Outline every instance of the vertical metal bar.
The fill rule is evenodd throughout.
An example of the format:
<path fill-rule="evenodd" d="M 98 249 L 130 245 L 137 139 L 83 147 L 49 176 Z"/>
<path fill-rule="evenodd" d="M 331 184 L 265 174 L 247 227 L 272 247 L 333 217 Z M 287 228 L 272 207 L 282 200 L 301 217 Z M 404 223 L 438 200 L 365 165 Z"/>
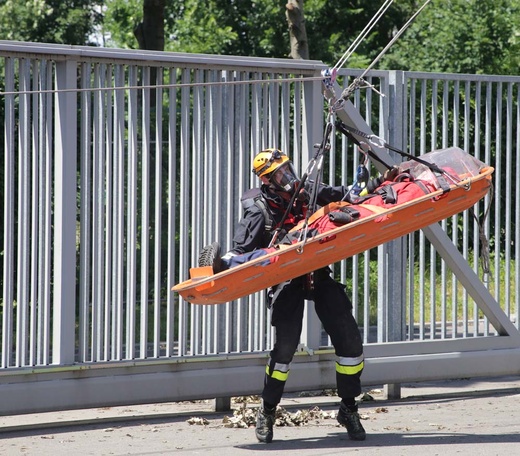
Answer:
<path fill-rule="evenodd" d="M 93 90 L 93 97 L 92 143 L 92 249 L 91 258 L 92 279 L 90 283 L 91 288 L 90 323 L 91 361 L 99 361 L 99 312 L 100 298 L 99 289 L 101 277 L 100 255 L 102 254 L 102 247 L 100 237 L 103 228 L 100 218 L 100 205 L 102 205 L 103 197 L 100 187 L 100 173 L 102 173 L 102 165 L 100 162 L 99 125 L 100 111 L 99 103 L 100 91 Z M 99 88 L 100 69 L 99 64 L 95 64 L 93 74 L 93 88 Z"/>
<path fill-rule="evenodd" d="M 93 234 L 92 283 L 92 334 L 91 339 L 93 360 L 103 360 L 103 340 L 104 314 L 103 310 L 104 298 L 105 218 L 105 164 L 104 141 L 104 119 L 105 115 L 104 102 L 105 92 L 97 89 L 94 93 L 93 130 L 93 185 L 93 200 L 92 223 Z M 94 88 L 102 88 L 105 84 L 105 64 L 96 66 L 94 74 Z"/>
<path fill-rule="evenodd" d="M 39 292 L 38 268 L 39 262 L 38 255 L 39 251 L 38 247 L 39 243 L 39 213 L 40 181 L 39 164 L 40 154 L 38 137 L 39 125 L 39 99 L 37 94 L 31 94 L 32 104 L 31 135 L 31 210 L 30 225 L 31 229 L 30 237 L 31 241 L 30 254 L 31 259 L 30 270 L 30 302 L 29 325 L 29 365 L 34 365 L 38 363 L 38 354 L 40 343 L 38 326 Z M 33 90 L 38 90 L 40 77 L 40 63 L 37 59 L 32 61 L 32 84 Z"/>
<path fill-rule="evenodd" d="M 236 110 L 235 88 L 231 86 L 225 86 L 224 111 L 228 114 L 224 117 L 227 121 L 225 127 L 226 134 L 224 135 L 225 141 L 223 145 L 224 157 L 225 155 L 223 173 L 226 177 L 226 189 L 225 198 L 223 198 L 224 207 L 221 216 L 218 220 L 223 220 L 225 224 L 229 224 L 233 216 L 233 209 L 234 188 L 236 164 L 236 154 L 234 146 L 235 126 L 235 117 L 233 114 Z M 232 348 L 232 344 L 231 337 L 233 333 L 233 328 L 231 324 L 231 315 L 234 304 L 230 303 L 226 303 L 225 307 L 215 307 L 210 310 L 214 313 L 214 349 L 217 354 L 222 349 L 227 353 L 231 352 Z M 235 72 L 227 71 L 226 76 L 227 80 L 234 80 Z M 224 232 L 226 227 L 222 226 L 219 232 Z M 224 339 L 222 344 L 218 343 L 219 338 Z"/>
<path fill-rule="evenodd" d="M 45 357 L 46 349 L 48 342 L 46 330 L 45 311 L 46 306 L 45 285 L 46 257 L 45 247 L 46 227 L 45 223 L 46 163 L 46 150 L 45 125 L 46 121 L 45 117 L 46 101 L 45 95 L 41 92 L 37 94 L 38 122 L 36 132 L 36 136 L 38 143 L 38 201 L 37 205 L 38 231 L 37 235 L 38 239 L 37 254 L 37 286 L 38 290 L 37 295 L 38 308 L 37 313 L 37 321 L 38 343 L 36 356 L 37 364 L 46 365 L 48 361 Z M 50 63 L 46 60 L 41 60 L 40 65 L 39 77 L 37 85 L 39 91 L 47 90 L 47 68 Z"/>
<path fill-rule="evenodd" d="M 45 364 L 50 364 L 51 360 L 51 347 L 53 335 L 51 329 L 51 311 L 53 295 L 52 276 L 53 271 L 52 264 L 52 236 L 53 232 L 52 205 L 53 207 L 52 198 L 53 194 L 52 187 L 53 172 L 52 171 L 54 144 L 54 124 L 53 120 L 54 104 L 54 95 L 50 92 L 45 95 L 45 139 L 44 143 L 45 159 L 45 174 L 44 185 L 45 189 L 44 208 L 44 222 L 45 230 L 42 238 L 44 254 L 43 269 L 44 284 L 43 289 L 43 306 L 44 334 L 45 344 L 43 354 L 45 360 Z M 52 64 L 48 64 L 46 74 L 46 88 L 52 88 L 54 77 L 54 68 Z"/>
<path fill-rule="evenodd" d="M 441 285 L 440 287 L 441 291 L 440 295 L 441 305 L 441 338 L 443 339 L 447 337 L 447 305 L 446 301 L 447 293 L 446 264 L 443 258 L 441 261 Z M 444 81 L 443 88 L 443 92 L 442 135 L 442 147 L 444 148 L 448 147 L 449 142 L 448 138 L 449 134 L 449 81 Z M 446 231 L 447 223 L 445 219 L 441 224 L 444 231 Z"/>
<path fill-rule="evenodd" d="M 425 335 L 425 323 L 426 319 L 425 310 L 425 295 L 424 291 L 425 287 L 426 270 L 425 251 L 425 237 L 422 231 L 418 234 L 419 252 L 419 295 L 420 329 L 420 339 L 424 341 Z M 427 89 L 426 80 L 421 80 L 421 94 L 420 135 L 420 154 L 423 154 L 427 152 L 426 141 L 426 134 L 427 130 L 426 126 L 427 118 Z M 410 247 L 410 252 L 409 257 L 413 259 L 413 243 Z M 412 233 L 409 237 L 413 240 L 416 236 Z M 413 283 L 416 281 L 409 280 Z"/>
<path fill-rule="evenodd" d="M 191 243 L 193 248 L 192 259 L 197 259 L 198 250 L 203 242 L 203 232 L 207 232 L 211 236 L 215 231 L 217 217 L 210 214 L 217 209 L 218 203 L 211 200 L 214 181 L 210 178 L 214 170 L 210 169 L 207 175 L 209 181 L 203 182 L 204 177 L 203 142 L 203 124 L 202 120 L 204 112 L 204 99 L 202 86 L 195 86 L 192 90 L 193 94 L 192 133 L 192 145 L 191 150 L 192 164 L 191 195 L 202 195 L 207 194 L 209 198 L 208 205 L 204 207 L 204 198 L 193 198 L 191 207 L 192 235 Z M 197 306 L 192 312 L 193 326 L 195 332 L 192 345 L 196 353 L 206 354 L 207 345 L 210 338 L 206 309 Z M 198 84 L 202 83 L 204 76 L 203 70 L 193 70 L 193 81 Z M 207 211 L 207 219 L 203 215 L 205 207 Z M 201 191 L 204 186 L 211 191 Z M 198 332 L 201 325 L 203 330 Z"/>
<path fill-rule="evenodd" d="M 168 173 L 167 188 L 168 222 L 167 233 L 168 237 L 167 273 L 167 280 L 168 286 L 174 283 L 177 276 L 176 260 L 177 250 L 175 239 L 176 231 L 176 218 L 177 171 L 177 149 L 176 145 L 177 135 L 177 104 L 176 89 L 172 86 L 176 80 L 177 70 L 171 67 L 169 70 L 168 107 Z M 167 307 L 166 356 L 170 357 L 175 354 L 176 332 L 179 333 L 179 327 L 175 323 L 175 308 L 176 298 L 173 293 L 168 289 L 167 296 Z"/>
<path fill-rule="evenodd" d="M 248 131 L 248 124 L 249 114 L 248 110 L 249 102 L 249 84 L 243 84 L 238 87 L 238 96 L 236 118 L 238 131 L 237 136 L 237 158 L 238 170 L 236 182 L 233 193 L 241 196 L 243 192 L 249 188 L 249 162 Z M 247 318 L 249 310 L 243 300 L 237 300 L 235 304 L 235 311 L 236 311 L 234 324 L 236 329 L 236 351 L 241 352 L 247 350 L 248 331 Z M 225 246 L 231 246 L 235 222 L 240 216 L 241 205 L 235 204 L 231 219 L 233 223 L 228 223 L 225 235 Z M 242 71 L 236 75 L 242 81 L 249 81 L 249 73 Z"/>
<path fill-rule="evenodd" d="M 491 159 L 492 139 L 491 135 L 493 122 L 493 95 L 492 97 L 493 85 L 492 81 L 486 84 L 486 100 L 485 104 L 486 108 L 485 121 L 485 136 L 484 159 L 485 163 L 491 164 Z M 491 219 L 486 220 L 485 233 L 486 237 L 489 239 L 491 230 L 490 227 Z M 484 318 L 484 335 L 489 335 L 489 321 L 486 315 Z M 491 204 L 491 197 L 488 193 L 484 199 L 485 205 Z M 497 175 L 495 169 L 495 176 Z"/>
<path fill-rule="evenodd" d="M 194 88 L 194 140 L 194 158 L 201 163 L 199 170 L 200 175 L 194 177 L 201 178 L 204 183 L 204 189 L 210 189 L 204 191 L 199 187 L 196 191 L 204 195 L 197 207 L 198 212 L 194 219 L 199 221 L 194 229 L 202 228 L 196 234 L 195 241 L 196 245 L 206 245 L 215 241 L 222 242 L 220 235 L 222 223 L 216 215 L 219 209 L 220 203 L 215 197 L 215 190 L 216 186 L 225 193 L 225 189 L 220 188 L 219 181 L 219 173 L 225 173 L 220 169 L 216 169 L 214 151 L 217 147 L 216 140 L 219 136 L 215 128 L 215 119 L 221 118 L 221 113 L 216 110 L 217 91 L 213 88 L 208 89 L 204 92 L 199 88 Z M 202 316 L 202 346 L 208 350 L 216 333 L 212 331 L 211 310 L 205 309 Z M 203 73 L 195 72 L 195 81 L 207 80 L 214 82 L 218 81 L 221 76 L 219 71 L 213 70 L 208 70 Z M 194 309 L 195 317 L 200 318 L 200 309 Z M 223 181 L 228 180 L 224 177 Z"/>
<path fill-rule="evenodd" d="M 301 115 L 303 107 L 302 103 L 303 101 L 303 91 L 304 87 L 302 82 L 296 82 L 294 86 L 294 105 L 293 126 L 292 149 L 292 161 L 293 159 L 297 170 L 301 170 L 302 168 L 300 157 L 302 156 L 302 138 L 300 134 L 302 130 L 302 117 Z"/>
<path fill-rule="evenodd" d="M 218 115 L 215 111 L 214 97 L 216 93 L 214 87 L 209 86 L 206 91 L 204 102 L 198 101 L 198 107 L 193 114 L 196 118 L 204 113 L 204 131 L 205 139 L 202 144 L 198 144 L 200 137 L 193 138 L 197 141 L 196 147 L 203 147 L 202 151 L 205 157 L 203 165 L 203 178 L 207 185 L 215 185 L 214 175 L 215 159 L 214 155 L 216 134 L 215 129 L 215 119 Z M 213 187 L 211 187 L 211 191 L 205 191 L 201 196 L 201 202 L 203 206 L 207 211 L 206 217 L 203 220 L 203 228 L 202 239 L 204 246 L 218 239 L 219 225 L 209 221 L 215 218 L 215 203 Z M 215 82 L 217 77 L 215 71 L 208 70 L 205 75 L 207 82 Z M 200 92 L 195 89 L 194 96 L 195 100 L 199 100 Z"/>
<path fill-rule="evenodd" d="M 114 150 L 116 146 L 114 131 L 114 112 L 115 108 L 114 91 L 106 91 L 105 96 L 105 108 L 106 116 L 104 124 L 105 152 L 105 172 L 106 176 L 105 181 L 105 211 L 104 215 L 105 229 L 105 233 L 104 246 L 105 250 L 104 267 L 104 291 L 103 304 L 104 314 L 103 318 L 104 322 L 103 333 L 103 360 L 111 360 L 112 334 L 112 297 L 114 285 L 112 279 L 115 268 L 113 266 L 114 231 L 116 226 L 112 219 L 115 213 L 114 194 L 115 165 Z M 114 84 L 114 69 L 113 65 L 107 65 L 106 70 L 105 87 L 107 88 Z"/>
<path fill-rule="evenodd" d="M 112 271 L 111 316 L 111 346 L 110 357 L 115 360 L 121 359 L 122 347 L 123 315 L 123 302 L 125 298 L 124 285 L 124 226 L 125 220 L 124 211 L 125 153 L 126 149 L 125 144 L 125 92 L 118 89 L 115 93 L 114 118 L 114 131 L 115 135 L 114 142 L 114 209 L 112 217 L 113 231 L 112 245 L 113 257 Z M 125 66 L 117 65 L 115 69 L 115 79 L 114 83 L 116 87 L 123 87 L 125 79 Z"/>
<path fill-rule="evenodd" d="M 512 280 L 511 273 L 511 246 L 512 238 L 511 233 L 512 221 L 511 208 L 512 204 L 509 203 L 505 205 L 505 222 L 503 231 L 505 235 L 504 264 L 504 281 L 505 285 L 504 292 L 504 310 L 507 316 L 511 316 L 511 297 L 510 284 Z M 512 156 L 512 139 L 513 117 L 513 96 L 512 83 L 507 83 L 506 112 L 506 131 L 505 170 L 506 168 L 505 194 L 509 199 L 512 195 L 512 183 L 513 169 L 512 165 L 513 161 Z M 502 280 L 498 271 L 496 277 L 497 282 L 501 282 Z"/>
<path fill-rule="evenodd" d="M 81 137 L 80 156 L 80 252 L 79 311 L 78 342 L 79 358 L 80 362 L 86 362 L 88 358 L 90 337 L 89 332 L 90 299 L 91 253 L 91 222 L 92 218 L 91 207 L 91 197 L 92 191 L 91 182 L 92 178 L 91 173 L 91 133 L 92 129 L 91 122 L 92 113 L 91 108 L 92 92 L 84 91 L 81 95 L 81 128 L 80 133 Z M 83 63 L 81 67 L 81 89 L 90 88 L 91 63 Z"/>
<path fill-rule="evenodd" d="M 18 181 L 18 216 L 19 220 L 17 238 L 18 242 L 17 263 L 17 304 L 16 309 L 17 325 L 16 366 L 25 366 L 28 362 L 28 348 L 29 290 L 30 246 L 29 225 L 30 221 L 29 200 L 31 191 L 29 177 L 30 173 L 29 152 L 30 148 L 29 141 L 30 112 L 29 95 L 25 93 L 20 95 L 19 110 Z M 30 60 L 22 59 L 20 63 L 20 91 L 30 91 Z"/>
<path fill-rule="evenodd" d="M 281 114 L 280 118 L 281 126 L 281 131 L 280 146 L 283 151 L 290 151 L 290 144 L 291 134 L 290 136 L 291 127 L 290 123 L 291 117 L 291 84 L 287 83 L 281 83 L 281 91 L 280 100 L 281 106 L 280 110 Z M 286 77 L 289 75 L 283 74 L 279 76 Z"/>
<path fill-rule="evenodd" d="M 501 283 L 500 279 L 501 261 L 500 243 L 502 227 L 500 217 L 502 209 L 501 197 L 503 184 L 502 179 L 503 158 L 501 153 L 502 149 L 502 125 L 503 83 L 498 81 L 496 89 L 495 124 L 495 175 L 499 177 L 495 179 L 494 200 L 495 215 L 494 226 L 494 233 L 495 243 L 494 247 L 495 279 L 494 296 L 497 302 L 501 302 Z"/>
<path fill-rule="evenodd" d="M 163 115 L 162 117 L 163 99 L 163 89 L 159 86 L 163 86 L 163 68 L 157 68 L 157 79 L 156 98 L 155 102 L 156 112 L 155 129 L 156 133 L 155 138 L 155 187 L 154 242 L 154 291 L 154 337 L 153 356 L 157 358 L 160 356 L 161 330 L 161 257 L 162 221 L 162 203 L 163 199 L 162 182 L 162 156 L 163 150 L 162 129 Z"/>
<path fill-rule="evenodd" d="M 313 155 L 314 151 L 314 143 L 322 138 L 323 134 L 323 124 L 322 109 L 316 108 L 323 105 L 323 96 L 321 92 L 321 83 L 311 82 L 303 82 L 302 140 L 302 163 L 308 163 Z M 321 323 L 316 313 L 312 310 L 314 306 L 306 305 L 304 317 L 304 328 L 302 332 L 302 339 L 310 349 L 317 349 L 321 343 Z"/>
<path fill-rule="evenodd" d="M 266 113 L 268 118 L 267 147 L 280 147 L 280 135 L 279 112 L 279 85 L 275 83 L 266 84 L 267 95 L 266 102 L 267 109 Z M 275 75 L 272 73 L 269 74 L 269 79 L 274 79 Z"/>
<path fill-rule="evenodd" d="M 436 300 L 437 296 L 436 283 L 436 268 L 437 254 L 432 244 L 430 244 L 430 254 L 429 258 L 430 270 L 429 282 L 430 288 L 430 338 L 435 340 L 437 332 L 437 309 Z M 439 113 L 438 100 L 439 95 L 438 88 L 438 81 L 434 79 L 432 86 L 432 127 L 431 131 L 432 137 L 432 150 L 435 150 L 438 146 L 438 117 Z M 421 230 L 421 236 L 425 233 Z"/>
<path fill-rule="evenodd" d="M 267 331 L 262 304 L 259 298 L 259 292 L 241 300 L 244 306 L 249 309 L 249 319 L 247 325 L 249 329 L 248 350 L 252 351 L 263 350 L 265 345 L 261 341 L 264 335 Z M 264 145 L 262 138 L 262 90 L 263 84 L 256 83 L 252 85 L 251 92 L 251 147 L 249 161 L 251 164 L 254 155 L 260 151 Z M 259 81 L 262 79 L 262 73 L 256 72 L 252 74 L 252 80 Z M 258 183 L 252 176 L 250 172 L 251 187 L 257 187 Z"/>
<path fill-rule="evenodd" d="M 190 226 L 189 216 L 191 207 L 190 188 L 190 106 L 190 92 L 188 87 L 185 86 L 180 89 L 181 94 L 180 135 L 180 187 L 179 200 L 181 201 L 179 218 L 181 230 L 179 242 L 179 280 L 185 279 L 185 275 L 191 259 L 189 253 L 190 239 L 186 232 L 186 228 Z M 180 298 L 179 305 L 179 355 L 186 355 L 189 347 L 187 326 L 189 322 L 186 320 L 187 308 L 188 304 Z M 190 75 L 188 71 L 182 69 L 181 78 L 181 82 L 185 84 L 190 81 Z"/>
<path fill-rule="evenodd" d="M 381 268 L 385 262 L 386 273 L 388 274 L 386 287 L 379 285 L 379 289 L 384 291 L 385 300 L 381 300 L 383 295 L 379 292 L 380 304 L 388 306 L 386 323 L 387 329 L 385 340 L 394 341 L 403 340 L 405 333 L 404 321 L 405 317 L 406 283 L 406 244 L 404 238 L 400 238 L 388 243 L 383 248 L 385 258 L 381 263 Z M 389 108 L 393 115 L 389 122 L 389 142 L 399 149 L 403 148 L 405 126 L 402 117 L 404 101 L 406 99 L 404 87 L 404 72 L 389 72 L 389 84 L 392 88 L 389 103 Z M 410 100 L 411 106 L 415 106 L 415 83 L 411 83 L 411 89 Z M 413 153 L 414 139 L 410 139 L 410 153 Z M 415 125 L 415 112 L 410 126 L 411 132 L 415 130 L 411 125 Z M 389 155 L 396 161 L 395 153 Z"/>
<path fill-rule="evenodd" d="M 69 91 L 77 88 L 77 63 L 72 59 L 56 63 L 56 103 L 55 120 L 56 124 L 55 153 L 55 183 L 54 232 L 55 239 L 54 248 L 54 293 L 53 322 L 53 345 L 52 356 L 54 364 L 73 364 L 75 355 L 75 319 L 76 299 L 75 294 L 76 276 L 76 196 L 77 186 L 76 182 L 77 128 L 77 110 L 76 93 Z"/>
<path fill-rule="evenodd" d="M 138 147 L 138 88 L 129 88 L 128 113 L 128 135 L 127 184 L 127 212 L 126 217 L 127 221 L 126 246 L 126 274 L 127 278 L 126 289 L 126 304 L 125 308 L 126 316 L 125 340 L 126 344 L 126 351 L 123 355 L 123 349 L 122 345 L 123 339 L 122 334 L 120 340 L 120 349 L 121 355 L 128 359 L 133 359 L 135 356 L 135 329 L 136 321 L 135 317 L 136 307 L 136 298 L 137 294 L 136 287 L 137 267 L 136 260 L 137 238 L 137 187 Z M 136 87 L 138 78 L 138 68 L 130 65 L 128 81 L 130 87 Z M 123 315 L 123 308 L 121 308 L 121 315 Z"/>
<path fill-rule="evenodd" d="M 150 156 L 151 152 L 150 141 L 150 67 L 142 67 L 142 82 L 143 86 L 142 93 L 141 128 L 142 133 L 141 152 L 141 214 L 140 263 L 141 263 L 139 284 L 140 288 L 140 333 L 139 338 L 140 340 L 138 358 L 145 359 L 147 356 L 148 332 L 149 323 L 148 325 L 149 267 L 149 236 L 150 232 L 149 228 L 150 222 L 149 218 L 150 212 Z"/>
<path fill-rule="evenodd" d="M 7 93 L 4 97 L 4 196 L 3 205 L 4 209 L 3 216 L 3 269 L 2 300 L 3 304 L 2 321 L 2 351 L 1 364 L 2 368 L 10 367 L 12 363 L 13 341 L 14 271 L 14 235 L 15 209 L 14 190 L 15 150 L 15 96 Z M 15 70 L 14 58 L 6 57 L 4 63 L 4 82 L 6 92 L 14 92 Z"/>
<path fill-rule="evenodd" d="M 469 153 L 471 116 L 471 103 L 469 102 L 471 99 L 471 85 L 470 81 L 466 81 L 464 95 L 464 125 L 463 150 Z M 462 332 L 463 338 L 468 336 L 469 319 L 468 316 L 468 292 L 463 288 L 462 291 L 462 307 L 463 313 Z M 462 245 L 463 255 L 469 262 L 469 236 L 463 235 L 462 238 Z M 470 229 L 469 224 L 468 211 L 464 211 L 462 215 L 463 227 L 463 233 L 469 233 Z"/>
<path fill-rule="evenodd" d="M 480 159 L 481 151 L 480 153 L 481 139 L 481 111 L 482 107 L 481 92 L 481 82 L 477 80 L 475 87 L 475 98 L 474 102 L 475 108 L 475 113 L 473 122 L 475 129 L 473 147 L 474 148 L 473 153 L 476 158 Z M 474 220 L 473 225 L 474 240 L 473 245 L 473 269 L 477 275 L 479 268 L 480 246 L 479 228 L 477 220 Z M 479 320 L 479 309 L 474 300 L 473 302 L 472 311 L 473 319 L 475 323 L 473 336 L 478 336 L 480 323 Z"/>
<path fill-rule="evenodd" d="M 451 337 L 456 339 L 458 332 L 458 296 L 457 292 L 458 288 L 457 276 L 451 271 L 451 283 L 452 287 L 451 292 L 451 306 L 452 330 Z M 458 80 L 454 80 L 453 97 L 453 146 L 459 146 L 459 121 L 460 115 L 459 111 L 460 97 L 460 85 Z M 452 241 L 455 246 L 457 245 L 457 229 L 459 216 L 455 213 L 450 219 L 452 230 Z"/>

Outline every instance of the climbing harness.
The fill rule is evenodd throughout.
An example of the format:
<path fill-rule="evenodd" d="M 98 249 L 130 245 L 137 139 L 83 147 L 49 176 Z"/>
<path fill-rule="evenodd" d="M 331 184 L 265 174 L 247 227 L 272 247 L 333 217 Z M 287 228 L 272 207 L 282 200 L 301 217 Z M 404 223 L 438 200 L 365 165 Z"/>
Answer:
<path fill-rule="evenodd" d="M 370 175 L 367 165 L 368 165 L 369 157 L 368 150 L 366 150 L 359 146 L 359 150 L 363 157 L 356 169 L 356 173 L 354 182 L 342 199 L 342 201 L 348 200 L 349 196 L 352 195 L 358 197 L 367 187 Z"/>

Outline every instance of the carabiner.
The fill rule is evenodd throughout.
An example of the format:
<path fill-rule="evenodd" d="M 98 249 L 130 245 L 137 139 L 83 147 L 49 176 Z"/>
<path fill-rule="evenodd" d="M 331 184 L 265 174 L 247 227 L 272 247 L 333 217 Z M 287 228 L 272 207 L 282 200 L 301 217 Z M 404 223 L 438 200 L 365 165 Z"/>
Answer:
<path fill-rule="evenodd" d="M 384 148 L 387 146 L 386 145 L 385 141 L 381 138 L 375 135 L 369 135 L 367 139 L 368 139 L 371 144 L 379 148 Z"/>
<path fill-rule="evenodd" d="M 298 254 L 302 254 L 304 250 L 304 247 L 306 243 L 307 239 L 308 228 L 308 224 L 306 220 L 304 227 L 304 228 L 301 229 L 299 238 L 298 239 L 299 242 L 303 242 L 301 246 L 298 246 L 296 250 Z"/>

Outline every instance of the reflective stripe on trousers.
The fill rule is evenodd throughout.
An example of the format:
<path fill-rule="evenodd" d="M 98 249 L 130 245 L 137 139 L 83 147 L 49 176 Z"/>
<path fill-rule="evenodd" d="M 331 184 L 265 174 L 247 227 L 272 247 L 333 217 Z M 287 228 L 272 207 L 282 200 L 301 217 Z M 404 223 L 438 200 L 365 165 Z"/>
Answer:
<path fill-rule="evenodd" d="M 283 382 L 287 381 L 290 369 L 290 364 L 273 363 L 275 364 L 271 368 L 271 359 L 269 359 L 266 368 L 266 375 L 272 378 Z"/>
<path fill-rule="evenodd" d="M 364 356 L 363 355 L 354 358 L 350 357 L 338 357 L 336 364 L 336 371 L 338 374 L 349 375 L 354 375 L 359 373 L 363 370 L 364 366 Z"/>

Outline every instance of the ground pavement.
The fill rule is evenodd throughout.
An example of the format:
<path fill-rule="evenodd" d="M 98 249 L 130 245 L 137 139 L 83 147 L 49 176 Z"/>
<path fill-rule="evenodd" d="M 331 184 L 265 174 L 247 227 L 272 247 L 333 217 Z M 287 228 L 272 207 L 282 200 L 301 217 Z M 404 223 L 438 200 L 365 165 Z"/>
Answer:
<path fill-rule="evenodd" d="M 367 434 L 367 440 L 360 442 L 349 440 L 345 430 L 337 424 L 333 417 L 337 409 L 337 400 L 330 396 L 301 397 L 294 395 L 285 398 L 282 404 L 288 416 L 304 415 L 311 418 L 302 426 L 275 426 L 274 441 L 270 444 L 261 444 L 256 441 L 253 428 L 226 427 L 242 423 L 232 412 L 214 412 L 213 402 L 190 402 L 107 408 L 16 416 L 0 417 L 0 455 L 51 455 L 55 456 L 112 455 L 249 455 L 343 455 L 348 454 L 397 456 L 418 455 L 467 455 L 476 456 L 505 455 L 509 456 L 520 455 L 520 377 L 468 379 L 402 385 L 402 400 L 385 400 L 382 390 L 371 387 L 364 388 L 365 399 L 374 398 L 361 404 L 360 411 Z M 250 403 L 245 410 L 249 413 L 256 404 Z M 233 405 L 239 409 L 244 405 Z"/>

